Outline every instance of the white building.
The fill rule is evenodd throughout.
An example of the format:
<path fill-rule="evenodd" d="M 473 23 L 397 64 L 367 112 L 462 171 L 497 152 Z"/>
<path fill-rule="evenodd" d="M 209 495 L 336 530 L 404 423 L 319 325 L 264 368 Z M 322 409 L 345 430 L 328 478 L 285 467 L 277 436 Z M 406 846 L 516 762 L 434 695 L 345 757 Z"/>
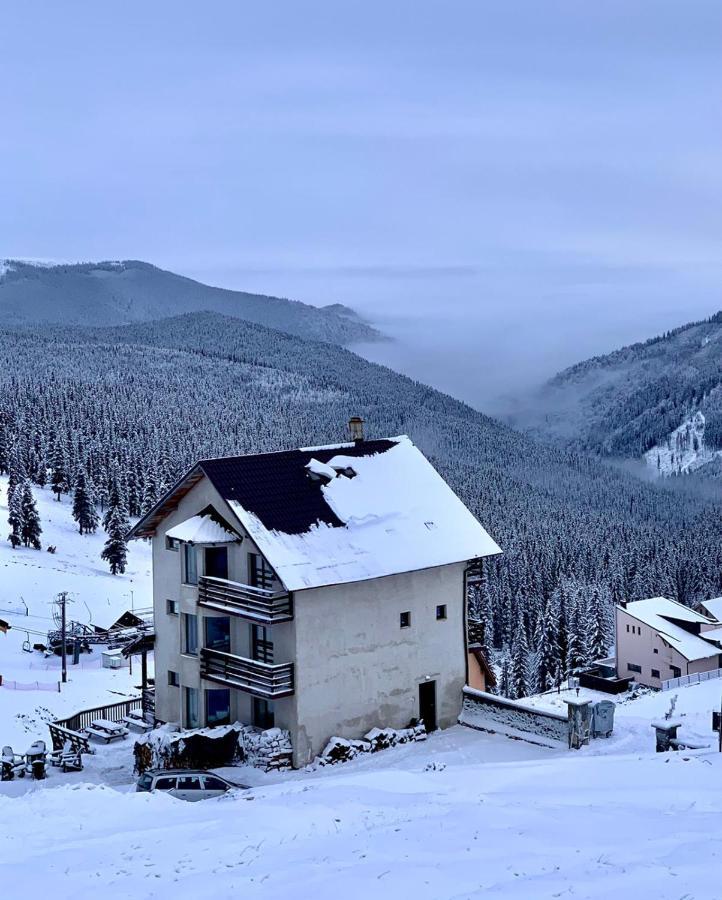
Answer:
<path fill-rule="evenodd" d="M 677 602 L 662 597 L 631 602 L 616 608 L 616 662 L 618 677 L 631 677 L 639 683 L 660 689 L 664 680 L 717 669 L 722 665 L 722 651 L 720 623 Z"/>
<path fill-rule="evenodd" d="M 153 540 L 153 581 L 156 634 L 156 718 L 193 727 L 239 721 L 263 728 L 275 725 L 291 732 L 295 765 L 303 765 L 321 751 L 330 736 L 358 737 L 374 726 L 405 727 L 413 718 L 423 718 L 430 729 L 455 723 L 467 677 L 466 584 L 469 573 L 477 574 L 482 559 L 501 550 L 407 436 L 397 438 L 198 462 L 134 528 L 130 535 Z"/>

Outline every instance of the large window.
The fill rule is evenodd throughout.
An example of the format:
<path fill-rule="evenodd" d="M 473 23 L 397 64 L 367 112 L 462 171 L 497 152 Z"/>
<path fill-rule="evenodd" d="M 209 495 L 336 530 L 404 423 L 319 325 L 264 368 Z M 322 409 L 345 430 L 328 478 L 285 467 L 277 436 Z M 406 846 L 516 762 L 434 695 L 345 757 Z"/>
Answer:
<path fill-rule="evenodd" d="M 627 670 L 631 672 L 637 673 L 641 673 L 643 671 L 642 670 L 641 666 L 633 663 L 628 663 L 627 666 Z"/>
<path fill-rule="evenodd" d="M 184 572 L 184 582 L 191 585 L 198 585 L 198 579 L 197 556 L 195 546 L 186 542 L 183 546 Z"/>
<path fill-rule="evenodd" d="M 199 717 L 199 691 L 195 688 L 185 687 L 185 716 L 186 720 L 185 725 L 188 728 L 196 728 L 200 726 Z"/>
<path fill-rule="evenodd" d="M 271 589 L 273 585 L 274 575 L 273 571 L 261 554 L 249 553 L 249 579 L 251 585 L 260 588 Z"/>
<path fill-rule="evenodd" d="M 205 647 L 215 650 L 226 652 L 230 652 L 230 617 L 205 617 Z"/>
<path fill-rule="evenodd" d="M 273 663 L 273 642 L 270 627 L 253 624 L 251 627 L 251 643 L 252 659 L 258 661 L 266 663 Z"/>
<path fill-rule="evenodd" d="M 206 723 L 208 726 L 221 725 L 230 723 L 230 689 L 208 689 L 205 691 L 206 705 Z"/>
<path fill-rule="evenodd" d="M 197 616 L 193 614 L 183 614 L 182 618 L 183 622 L 183 652 L 190 655 L 198 655 L 198 625 Z"/>
<path fill-rule="evenodd" d="M 263 699 L 254 697 L 252 710 L 253 718 L 253 725 L 258 728 L 265 729 L 273 728 L 275 725 L 275 717 L 273 703 Z"/>
<path fill-rule="evenodd" d="M 206 547 L 204 551 L 204 573 L 206 576 L 223 579 L 228 579 L 228 551 L 227 547 L 222 547 L 215 546 L 211 547 Z"/>

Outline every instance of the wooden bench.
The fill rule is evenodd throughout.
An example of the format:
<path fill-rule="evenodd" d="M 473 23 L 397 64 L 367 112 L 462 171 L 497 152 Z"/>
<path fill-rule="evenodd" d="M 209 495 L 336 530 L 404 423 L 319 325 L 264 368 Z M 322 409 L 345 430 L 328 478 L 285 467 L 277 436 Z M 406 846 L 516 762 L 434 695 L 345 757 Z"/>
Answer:
<path fill-rule="evenodd" d="M 72 750 L 81 753 L 94 753 L 87 736 L 54 723 L 49 723 L 49 728 L 54 751 L 63 751 L 68 742 Z"/>
<path fill-rule="evenodd" d="M 87 735 L 109 743 L 113 740 L 117 740 L 125 738 L 128 734 L 128 730 L 124 727 L 105 719 L 96 719 L 83 728 L 83 732 Z"/>
<path fill-rule="evenodd" d="M 54 750 L 48 754 L 48 759 L 53 766 L 60 767 L 63 772 L 74 771 L 81 771 L 83 767 L 82 758 L 82 753 L 93 753 L 87 737 L 79 733 L 53 723 L 48 723 Z"/>
<path fill-rule="evenodd" d="M 137 731 L 139 733 L 143 733 L 152 730 L 153 726 L 144 720 L 142 713 L 137 713 L 131 712 L 121 720 L 127 727 Z"/>

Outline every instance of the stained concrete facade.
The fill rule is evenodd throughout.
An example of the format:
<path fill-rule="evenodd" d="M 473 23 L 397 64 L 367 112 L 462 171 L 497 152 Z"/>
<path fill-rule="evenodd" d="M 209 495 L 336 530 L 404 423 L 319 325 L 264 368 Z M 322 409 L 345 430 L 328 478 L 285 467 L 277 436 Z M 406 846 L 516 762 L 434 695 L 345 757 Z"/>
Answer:
<path fill-rule="evenodd" d="M 419 685 L 434 682 L 437 724 L 442 728 L 457 722 L 466 675 L 466 652 L 464 578 L 465 562 L 451 565 L 342 585 L 296 591 L 293 595 L 294 619 L 270 627 L 275 663 L 294 662 L 295 690 L 292 696 L 273 701 L 275 725 L 291 732 L 296 766 L 305 764 L 321 751 L 331 736 L 358 738 L 374 726 L 404 727 L 421 713 Z M 198 587 L 184 583 L 183 548 L 175 550 L 166 547 L 166 532 L 210 505 L 240 532 L 241 542 L 228 543 L 228 580 L 249 584 L 248 554 L 259 552 L 214 487 L 205 478 L 195 485 L 163 520 L 153 539 L 153 582 L 156 631 L 156 718 L 188 726 L 184 699 L 186 686 L 199 690 L 201 726 L 206 724 L 204 700 L 206 690 L 217 690 L 222 685 L 201 679 L 199 656 L 183 653 L 183 614 L 197 615 L 199 644 L 204 645 L 205 619 L 225 615 L 197 606 Z M 231 653 L 251 659 L 250 621 L 231 615 Z M 252 724 L 252 697 L 241 689 L 231 688 L 231 719 Z M 204 546 L 196 546 L 199 576 L 203 574 Z M 178 615 L 168 611 L 168 600 L 178 601 Z M 169 672 L 177 674 L 178 686 L 169 683 Z M 409 624 L 402 627 L 402 613 L 408 613 Z"/>

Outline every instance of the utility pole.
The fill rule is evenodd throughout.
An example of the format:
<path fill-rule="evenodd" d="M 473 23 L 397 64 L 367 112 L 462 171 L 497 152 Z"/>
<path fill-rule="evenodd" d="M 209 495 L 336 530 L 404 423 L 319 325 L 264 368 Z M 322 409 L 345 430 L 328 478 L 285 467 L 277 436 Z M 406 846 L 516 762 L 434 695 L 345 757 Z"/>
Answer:
<path fill-rule="evenodd" d="M 67 683 L 67 657 L 66 634 L 66 614 L 67 592 L 63 591 L 58 596 L 57 602 L 60 606 L 61 618 L 61 650 L 62 672 L 62 683 Z"/>

